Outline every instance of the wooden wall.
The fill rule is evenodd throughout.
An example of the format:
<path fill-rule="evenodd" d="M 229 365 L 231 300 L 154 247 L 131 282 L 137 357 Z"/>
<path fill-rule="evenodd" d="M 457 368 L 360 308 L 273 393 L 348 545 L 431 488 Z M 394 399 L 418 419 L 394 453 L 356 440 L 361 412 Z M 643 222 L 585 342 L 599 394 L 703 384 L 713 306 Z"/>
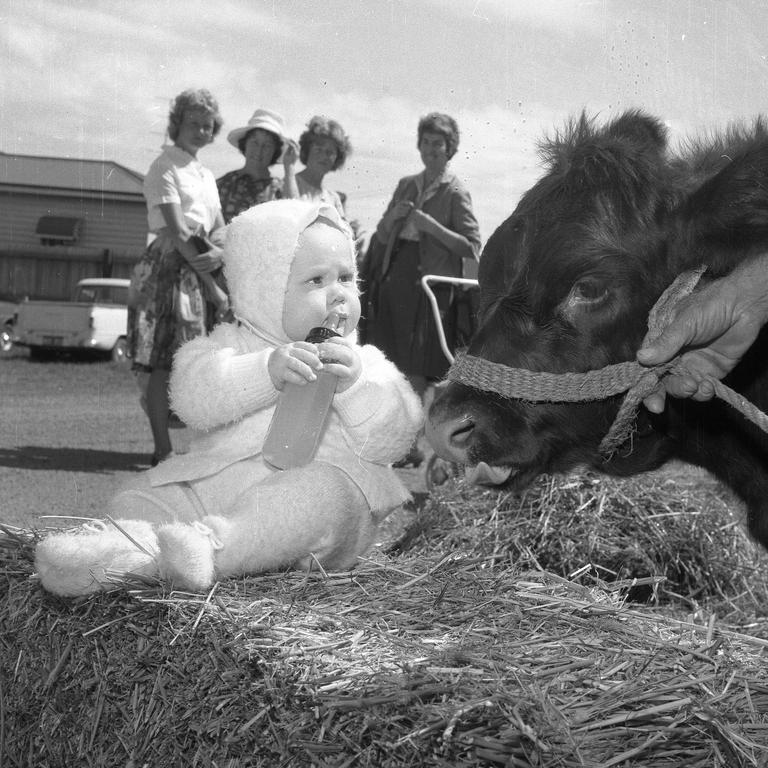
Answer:
<path fill-rule="evenodd" d="M 88 277 L 106 277 L 129 278 L 133 266 L 141 253 L 67 247 L 60 246 L 31 249 L 0 249 L 0 300 L 18 302 L 25 298 L 61 300 L 72 299 L 78 280 Z"/>
<path fill-rule="evenodd" d="M 23 193 L 16 189 L 12 192 L 0 190 L 0 300 L 16 302 L 25 298 L 63 300 L 71 298 L 78 280 L 87 277 L 130 277 L 131 269 L 144 250 L 147 239 L 146 205 L 142 197 L 138 195 L 130 199 L 114 199 L 103 196 L 45 192 Z M 42 245 L 36 230 L 38 219 L 47 216 L 72 216 L 83 220 L 81 235 L 77 243 L 70 246 L 58 245 Z"/>
<path fill-rule="evenodd" d="M 0 249 L 5 248 L 40 246 L 40 236 L 35 233 L 39 218 L 46 215 L 75 217 L 84 220 L 81 236 L 76 246 L 86 248 L 110 248 L 118 251 L 135 250 L 141 252 L 147 240 L 147 213 L 145 201 L 140 197 L 134 200 L 124 200 L 95 197 L 58 195 L 41 192 L 37 194 L 0 192 Z"/>

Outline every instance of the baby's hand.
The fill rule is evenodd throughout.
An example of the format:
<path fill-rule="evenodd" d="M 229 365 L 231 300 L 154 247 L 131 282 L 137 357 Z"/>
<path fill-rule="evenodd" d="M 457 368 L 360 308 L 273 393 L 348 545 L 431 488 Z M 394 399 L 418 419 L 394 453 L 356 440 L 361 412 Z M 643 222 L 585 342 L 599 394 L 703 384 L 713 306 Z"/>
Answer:
<path fill-rule="evenodd" d="M 302 385 L 317 379 L 316 372 L 322 368 L 316 345 L 302 341 L 297 341 L 280 346 L 273 351 L 268 360 L 268 371 L 276 390 L 281 391 L 287 382 Z"/>
<path fill-rule="evenodd" d="M 336 392 L 343 392 L 353 385 L 360 375 L 362 370 L 362 365 L 359 354 L 358 349 L 340 337 L 334 337 L 317 345 L 320 359 L 323 363 L 323 369 L 337 376 L 338 380 Z"/>

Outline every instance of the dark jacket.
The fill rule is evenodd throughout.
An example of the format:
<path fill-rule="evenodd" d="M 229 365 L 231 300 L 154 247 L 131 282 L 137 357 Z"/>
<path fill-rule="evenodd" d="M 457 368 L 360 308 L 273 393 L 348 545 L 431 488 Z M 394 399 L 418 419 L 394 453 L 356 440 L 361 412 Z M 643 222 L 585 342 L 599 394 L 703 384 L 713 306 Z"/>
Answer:
<path fill-rule="evenodd" d="M 465 237 L 471 244 L 476 260 L 479 256 L 480 242 L 479 226 L 473 212 L 470 194 L 455 175 L 446 171 L 435 193 L 424 202 L 422 210 L 444 226 Z M 422 274 L 434 274 L 458 277 L 462 276 L 462 258 L 454 254 L 437 239 L 420 231 L 419 246 L 420 267 Z M 418 193 L 416 179 L 419 174 L 401 178 L 385 212 L 385 216 L 397 203 L 403 200 L 415 201 Z M 405 220 L 398 221 L 392 231 L 387 231 L 382 219 L 378 224 L 375 236 L 383 244 L 388 244 L 390 251 Z M 388 253 L 384 260 L 388 263 Z"/>

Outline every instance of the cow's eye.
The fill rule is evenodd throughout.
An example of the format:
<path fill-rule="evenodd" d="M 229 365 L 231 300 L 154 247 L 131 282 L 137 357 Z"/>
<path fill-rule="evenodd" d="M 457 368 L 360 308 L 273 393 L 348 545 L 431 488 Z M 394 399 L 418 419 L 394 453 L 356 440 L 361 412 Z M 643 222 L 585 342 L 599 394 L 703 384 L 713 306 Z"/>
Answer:
<path fill-rule="evenodd" d="M 604 281 L 593 278 L 582 278 L 574 284 L 566 302 L 566 309 L 575 310 L 579 308 L 593 308 L 603 303 L 608 296 L 608 287 Z"/>
<path fill-rule="evenodd" d="M 579 281 L 574 285 L 573 292 L 574 298 L 581 301 L 590 302 L 599 301 L 607 295 L 607 288 L 603 282 L 593 279 L 586 278 Z"/>

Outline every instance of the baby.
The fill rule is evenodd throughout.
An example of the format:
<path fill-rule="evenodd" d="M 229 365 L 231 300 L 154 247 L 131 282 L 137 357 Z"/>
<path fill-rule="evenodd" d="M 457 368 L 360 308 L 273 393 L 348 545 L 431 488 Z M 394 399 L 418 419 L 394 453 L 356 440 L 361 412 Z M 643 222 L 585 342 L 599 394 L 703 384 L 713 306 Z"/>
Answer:
<path fill-rule="evenodd" d="M 108 512 L 114 523 L 93 522 L 78 531 L 53 534 L 40 541 L 35 557 L 43 587 L 59 595 L 78 595 L 111 587 L 110 577 L 130 572 L 163 577 L 178 587 L 203 590 L 222 578 L 292 566 L 303 567 L 313 559 L 329 570 L 350 567 L 372 544 L 380 521 L 409 497 L 390 465 L 407 453 L 423 422 L 420 401 L 402 374 L 373 346 L 358 346 L 354 329 L 360 317 L 354 247 L 350 230 L 333 207 L 319 202 L 284 200 L 257 205 L 229 224 L 223 262 L 236 320 L 217 326 L 210 335 L 187 342 L 176 355 L 170 384 L 173 409 L 196 432 L 189 453 L 167 459 L 114 497 Z M 322 367 L 339 377 L 332 405 L 314 460 L 302 467 L 279 471 L 263 461 L 262 446 L 283 385 L 312 381 Z M 332 310 L 348 317 L 346 335 L 315 344 L 303 341 L 311 328 L 321 325 Z"/>

